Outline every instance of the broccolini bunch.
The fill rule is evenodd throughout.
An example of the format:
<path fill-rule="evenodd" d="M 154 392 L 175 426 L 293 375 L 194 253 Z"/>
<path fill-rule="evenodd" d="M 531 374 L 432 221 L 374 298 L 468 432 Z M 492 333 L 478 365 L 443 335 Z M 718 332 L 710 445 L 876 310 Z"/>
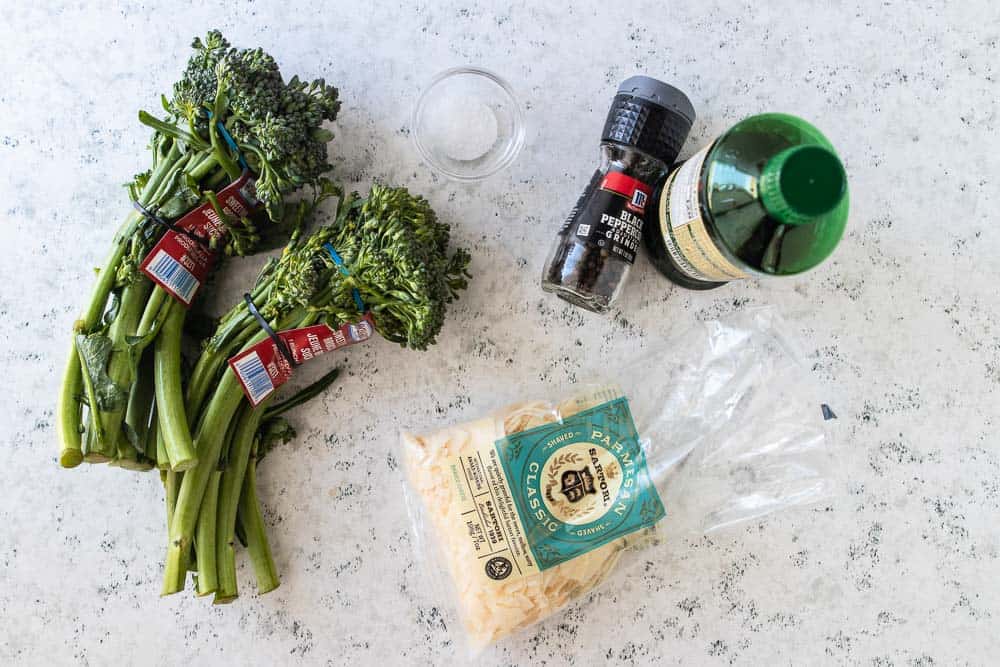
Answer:
<path fill-rule="evenodd" d="M 334 219 L 303 239 L 300 223 L 281 256 L 266 264 L 250 294 L 261 315 L 278 331 L 324 323 L 333 328 L 361 320 L 364 310 L 372 313 L 375 328 L 384 338 L 420 351 L 433 344 L 444 322 L 446 308 L 467 285 L 469 254 L 463 250 L 449 250 L 450 226 L 439 221 L 426 200 L 403 189 L 374 185 L 366 198 L 353 193 L 344 197 L 339 188 L 325 181 L 312 202 L 300 202 L 297 212 L 300 221 L 309 217 L 321 201 L 334 197 L 341 199 Z M 200 461 L 176 483 L 177 473 L 168 473 L 168 507 L 170 534 L 163 594 L 181 591 L 193 555 L 200 594 L 215 593 L 217 601 L 231 601 L 236 595 L 234 540 L 238 504 L 247 493 L 244 476 L 252 469 L 253 441 L 261 422 L 273 408 L 262 404 L 252 409 L 226 360 L 268 337 L 242 300 L 222 318 L 215 334 L 208 340 L 187 384 L 186 408 L 190 424 L 196 425 L 194 438 Z M 262 576 L 267 564 L 258 536 L 250 551 L 263 589 L 277 584 L 274 572 Z M 342 265 L 334 261 L 330 246 L 341 259 Z M 356 289 L 364 308 L 355 300 Z"/>
<path fill-rule="evenodd" d="M 321 125 L 335 118 L 340 105 L 337 89 L 322 81 L 284 80 L 273 58 L 261 50 L 236 50 L 217 31 L 211 31 L 204 40 L 194 39 L 193 53 L 180 80 L 174 85 L 172 98 L 163 97 L 164 119 L 140 111 L 140 121 L 153 129 L 151 169 L 134 177 L 127 187 L 132 200 L 167 221 L 176 220 L 201 202 L 211 201 L 229 229 L 222 248 L 227 254 L 251 253 L 261 239 L 256 220 L 225 218 L 213 194 L 241 175 L 244 163 L 255 174 L 258 195 L 271 222 L 282 220 L 285 196 L 305 184 L 314 184 L 330 167 L 326 148 L 333 135 Z M 70 468 L 85 460 L 143 469 L 155 464 L 181 470 L 197 462 L 190 438 L 176 427 L 164 447 L 161 438 L 138 437 L 137 430 L 148 431 L 156 403 L 156 421 L 166 428 L 185 422 L 180 381 L 180 337 L 185 317 L 183 308 L 139 271 L 139 264 L 163 233 L 163 226 L 130 208 L 82 316 L 77 322 L 57 409 L 61 464 Z M 139 375 L 148 367 L 156 376 L 153 401 Z M 155 349 L 154 360 L 143 359 L 151 344 Z M 219 126 L 224 127 L 236 144 L 232 146 Z"/>

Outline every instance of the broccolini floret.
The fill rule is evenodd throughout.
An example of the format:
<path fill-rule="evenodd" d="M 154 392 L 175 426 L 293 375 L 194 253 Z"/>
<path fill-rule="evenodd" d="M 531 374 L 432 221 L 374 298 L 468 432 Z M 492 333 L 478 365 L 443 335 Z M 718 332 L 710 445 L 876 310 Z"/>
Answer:
<path fill-rule="evenodd" d="M 285 82 L 274 58 L 261 49 L 235 50 L 218 31 L 211 31 L 204 40 L 196 38 L 192 44 L 195 52 L 189 60 L 182 79 L 174 85 L 173 98 L 164 105 L 179 120 L 183 119 L 195 135 L 205 137 L 211 130 L 210 122 L 217 120 L 223 124 L 238 145 L 250 168 L 257 176 L 256 190 L 271 219 L 278 222 L 283 216 L 283 195 L 315 180 L 330 169 L 326 145 L 334 135 L 322 128 L 323 122 L 335 120 L 340 107 L 338 90 L 321 79 L 308 82 L 295 77 Z"/>

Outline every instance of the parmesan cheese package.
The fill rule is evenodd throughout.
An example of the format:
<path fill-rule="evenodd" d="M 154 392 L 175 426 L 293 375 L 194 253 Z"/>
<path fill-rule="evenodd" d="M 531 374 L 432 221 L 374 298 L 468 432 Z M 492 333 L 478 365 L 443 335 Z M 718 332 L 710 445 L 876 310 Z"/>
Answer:
<path fill-rule="evenodd" d="M 559 400 L 528 400 L 508 405 L 482 418 L 417 435 L 402 433 L 403 457 L 420 536 L 429 536 L 455 590 L 457 610 L 473 650 L 481 649 L 548 616 L 599 585 L 628 551 L 656 542 L 657 525 L 678 506 L 682 523 L 711 529 L 817 499 L 825 494 L 824 432 L 820 407 L 802 385 L 805 373 L 775 329 L 774 315 L 767 311 L 721 323 L 707 323 L 707 348 L 695 362 L 670 363 L 656 349 L 623 369 L 622 382 L 574 387 Z M 626 381 L 632 385 L 631 395 L 621 388 Z"/>

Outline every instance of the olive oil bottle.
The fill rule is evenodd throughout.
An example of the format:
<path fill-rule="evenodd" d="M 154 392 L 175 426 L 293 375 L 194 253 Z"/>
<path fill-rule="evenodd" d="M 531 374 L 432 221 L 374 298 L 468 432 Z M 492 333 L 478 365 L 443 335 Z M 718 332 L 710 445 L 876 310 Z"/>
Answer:
<path fill-rule="evenodd" d="M 655 193 L 655 218 L 643 227 L 644 240 L 654 265 L 676 284 L 693 289 L 709 289 L 731 281 L 757 275 L 791 276 L 813 268 L 829 256 L 843 235 L 848 213 L 848 192 L 845 171 L 831 144 L 814 126 L 794 116 L 773 113 L 753 116 L 740 122 L 674 170 Z"/>

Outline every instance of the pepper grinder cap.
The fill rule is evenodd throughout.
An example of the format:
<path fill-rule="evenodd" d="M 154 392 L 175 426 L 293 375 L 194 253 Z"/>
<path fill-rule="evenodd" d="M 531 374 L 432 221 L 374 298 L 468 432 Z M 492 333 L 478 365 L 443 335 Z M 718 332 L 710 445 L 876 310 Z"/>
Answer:
<path fill-rule="evenodd" d="M 687 96 L 677 88 L 656 79 L 645 76 L 634 76 L 627 79 L 620 85 L 608 114 L 601 138 L 601 142 L 612 142 L 635 148 L 669 165 L 675 161 L 696 117 L 694 108 Z"/>

